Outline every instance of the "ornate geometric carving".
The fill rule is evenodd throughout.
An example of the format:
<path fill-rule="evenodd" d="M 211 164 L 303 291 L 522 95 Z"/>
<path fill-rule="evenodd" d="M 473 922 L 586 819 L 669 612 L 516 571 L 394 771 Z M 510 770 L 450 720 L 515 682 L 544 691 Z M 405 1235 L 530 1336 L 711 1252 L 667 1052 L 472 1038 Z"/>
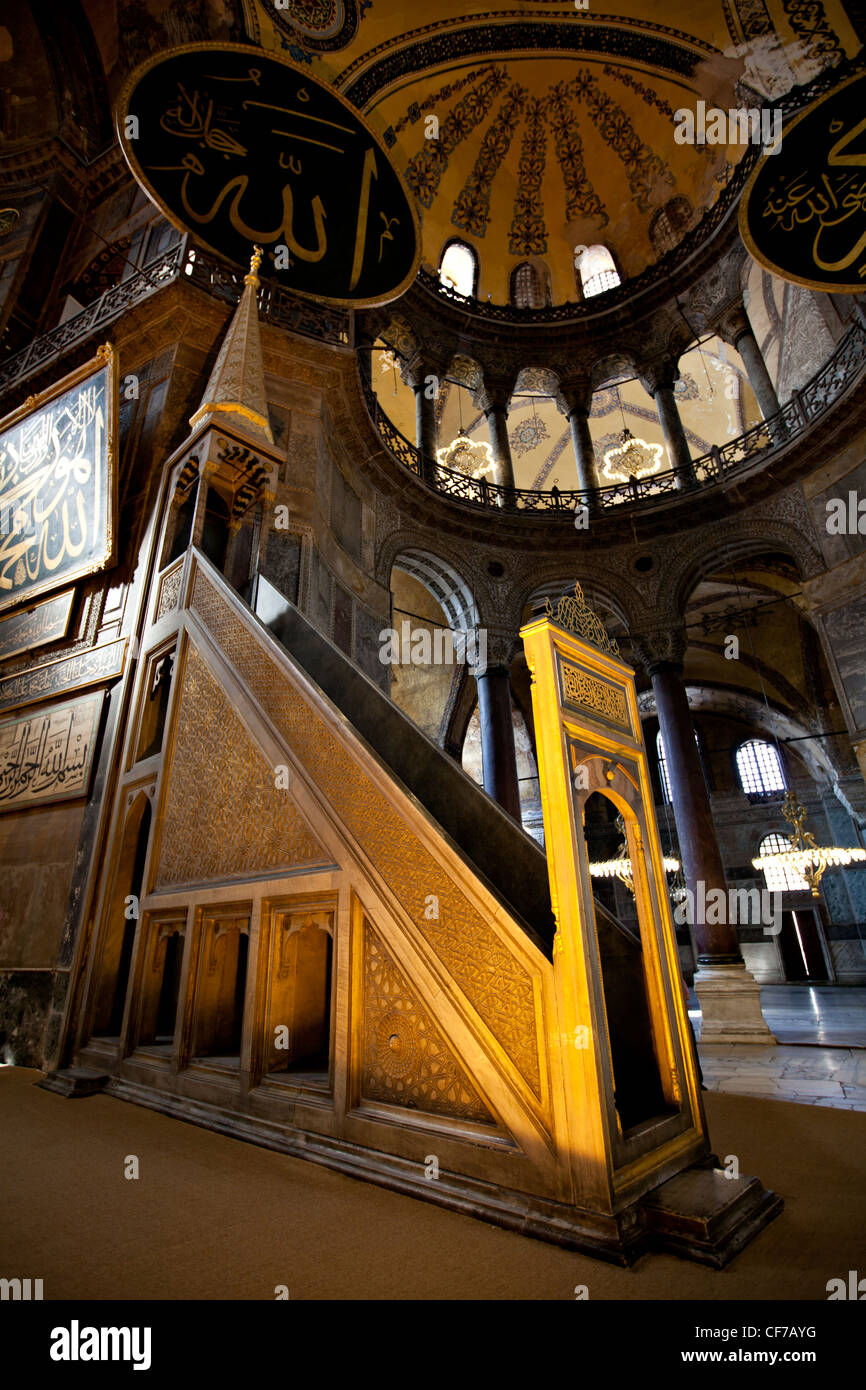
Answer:
<path fill-rule="evenodd" d="M 327 865 L 333 858 L 314 837 L 288 792 L 275 787 L 275 769 L 259 751 L 193 644 L 189 645 L 185 667 L 176 741 L 169 771 L 156 887 L 257 873 L 276 868 Z"/>
<path fill-rule="evenodd" d="M 161 581 L 155 621 L 158 621 L 167 614 L 173 611 L 178 607 L 183 569 L 183 560 L 165 574 Z"/>
<path fill-rule="evenodd" d="M 364 1044 L 361 1095 L 368 1099 L 487 1124 L 496 1123 L 432 1019 L 370 925 L 365 920 L 364 937 Z"/>
<path fill-rule="evenodd" d="M 201 571 L 195 576 L 191 607 L 312 778 L 351 836 L 366 853 L 403 908 L 532 1089 L 540 1096 L 540 1077 L 533 984 L 529 973 L 474 907 L 323 722 L 227 606 Z M 426 916 L 427 896 L 432 893 L 439 898 L 439 919 L 430 921 Z"/>
<path fill-rule="evenodd" d="M 561 665 L 564 699 L 595 711 L 603 717 L 616 723 L 625 728 L 629 728 L 629 723 L 625 698 L 622 691 L 564 661 Z"/>

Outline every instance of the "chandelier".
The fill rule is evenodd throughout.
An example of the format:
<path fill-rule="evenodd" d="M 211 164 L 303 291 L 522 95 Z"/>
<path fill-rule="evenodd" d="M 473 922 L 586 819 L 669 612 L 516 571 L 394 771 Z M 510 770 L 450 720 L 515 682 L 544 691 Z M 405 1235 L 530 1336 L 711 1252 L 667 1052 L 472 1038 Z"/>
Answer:
<path fill-rule="evenodd" d="M 472 478 L 479 478 L 491 472 L 494 466 L 494 458 L 490 442 L 472 440 L 461 425 L 457 436 L 445 447 L 437 450 L 436 458 L 439 465 Z"/>
<path fill-rule="evenodd" d="M 616 818 L 616 827 L 623 837 L 618 856 L 609 860 L 591 862 L 589 866 L 591 875 L 595 877 L 607 878 L 616 877 L 624 884 L 630 893 L 634 895 L 633 879 L 629 871 L 630 863 L 624 820 L 621 815 Z M 681 869 L 680 860 L 670 857 L 664 857 L 662 862 L 665 872 L 669 874 L 679 874 Z"/>
<path fill-rule="evenodd" d="M 812 833 L 804 829 L 803 825 L 807 812 L 792 790 L 786 793 L 782 808 L 782 814 L 794 828 L 789 837 L 791 845 L 789 850 L 753 858 L 752 863 L 756 869 L 763 870 L 772 867 L 792 870 L 804 878 L 809 885 L 813 897 L 819 898 L 819 884 L 827 868 L 849 865 L 854 862 L 866 861 L 866 849 L 858 847 L 818 846 Z"/>
<path fill-rule="evenodd" d="M 619 436 L 618 444 L 604 452 L 602 471 L 607 478 L 615 482 L 626 481 L 629 477 L 640 478 L 652 475 L 659 471 L 662 465 L 663 445 L 655 443 L 650 443 L 634 436 L 626 425 Z"/>

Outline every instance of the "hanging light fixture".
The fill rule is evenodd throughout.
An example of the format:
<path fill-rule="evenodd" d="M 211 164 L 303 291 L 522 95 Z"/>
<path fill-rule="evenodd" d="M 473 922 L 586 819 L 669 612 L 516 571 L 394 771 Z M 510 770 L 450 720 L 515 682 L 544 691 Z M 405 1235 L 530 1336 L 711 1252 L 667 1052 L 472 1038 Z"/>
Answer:
<path fill-rule="evenodd" d="M 626 425 L 619 436 L 617 445 L 604 452 L 602 470 L 605 476 L 613 482 L 626 481 L 629 477 L 640 478 L 655 474 L 661 469 L 663 448 L 661 444 L 651 443 L 634 436 Z"/>
<path fill-rule="evenodd" d="M 826 869 L 866 861 L 866 849 L 859 847 L 817 846 L 813 833 L 803 829 L 807 811 L 790 789 L 786 794 L 782 808 L 782 814 L 792 827 L 789 850 L 757 857 L 752 860 L 753 867 L 760 870 L 771 868 L 790 870 L 804 878 L 809 885 L 813 897 L 818 898 L 820 882 Z"/>
<path fill-rule="evenodd" d="M 478 441 L 471 439 L 463 425 L 462 416 L 462 394 L 458 392 L 459 427 L 457 436 L 445 447 L 437 450 L 436 455 L 437 462 L 440 466 L 473 478 L 480 478 L 492 472 L 494 468 L 494 459 L 491 444 L 486 441 Z"/>
<path fill-rule="evenodd" d="M 615 858 L 604 861 L 594 861 L 589 864 L 591 876 L 605 878 L 616 877 L 623 883 L 630 893 L 634 896 L 634 886 L 630 868 L 630 858 L 624 821 L 620 814 L 615 823 L 623 838 L 618 854 Z M 679 859 L 664 856 L 662 863 L 667 874 L 677 874 L 681 868 Z"/>

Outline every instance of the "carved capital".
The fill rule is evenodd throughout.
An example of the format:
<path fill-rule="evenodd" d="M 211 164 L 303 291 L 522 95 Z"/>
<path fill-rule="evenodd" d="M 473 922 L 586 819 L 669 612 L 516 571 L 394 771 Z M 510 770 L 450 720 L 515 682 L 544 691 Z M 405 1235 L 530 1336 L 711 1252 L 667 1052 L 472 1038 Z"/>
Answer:
<path fill-rule="evenodd" d="M 472 395 L 473 403 L 486 414 L 495 409 L 507 411 L 514 388 L 517 375 L 495 376 L 485 373 L 482 384 Z"/>
<path fill-rule="evenodd" d="M 428 377 L 434 377 L 440 381 L 444 378 L 447 367 L 447 361 L 442 357 L 425 348 L 419 349 L 400 366 L 401 379 L 413 389 L 417 391 L 423 388 Z"/>
<path fill-rule="evenodd" d="M 730 304 L 714 319 L 712 327 L 716 334 L 732 346 L 736 347 L 737 342 L 744 334 L 753 332 L 743 302 L 739 300 Z"/>
<path fill-rule="evenodd" d="M 492 628 L 488 627 L 482 630 L 486 635 L 486 662 L 483 658 L 485 654 L 484 647 L 479 640 L 479 651 L 482 658 L 474 668 L 472 673 L 477 677 L 482 676 L 494 668 L 509 670 L 517 652 L 519 643 L 518 638 L 512 630 Z"/>
<path fill-rule="evenodd" d="M 556 400 L 557 406 L 561 413 L 568 417 L 575 411 L 588 417 L 591 407 L 593 389 L 588 375 L 580 375 L 560 379 Z"/>
<path fill-rule="evenodd" d="M 640 632 L 629 631 L 629 641 L 634 655 L 649 675 L 661 664 L 682 664 L 688 643 L 685 630 L 679 623 L 641 630 Z"/>
<path fill-rule="evenodd" d="M 679 374 L 677 359 L 673 357 L 664 357 L 642 364 L 637 372 L 638 378 L 650 395 L 654 397 L 657 391 L 663 388 L 673 389 L 674 384 Z"/>

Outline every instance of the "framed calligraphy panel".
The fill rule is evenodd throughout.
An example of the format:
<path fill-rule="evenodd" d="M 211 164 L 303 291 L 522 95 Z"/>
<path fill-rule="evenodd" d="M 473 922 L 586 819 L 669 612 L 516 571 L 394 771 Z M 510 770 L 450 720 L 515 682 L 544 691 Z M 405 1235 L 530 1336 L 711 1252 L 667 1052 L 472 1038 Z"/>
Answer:
<path fill-rule="evenodd" d="M 764 155 L 751 175 L 740 201 L 739 220 L 742 239 L 753 257 L 768 270 L 789 281 L 827 292 L 859 293 L 866 285 L 866 72 L 848 78 L 812 104 L 783 129 L 781 147 L 776 153 Z"/>
<path fill-rule="evenodd" d="M 378 137 L 355 107 L 305 68 L 249 45 L 200 43 L 153 56 L 131 73 L 120 94 L 116 116 L 120 143 L 134 177 L 170 221 L 216 255 L 246 270 L 254 243 L 265 249 L 262 273 L 298 293 L 326 303 L 361 306 L 387 303 L 401 294 L 415 278 L 420 260 L 420 227 L 415 201 Z"/>
<path fill-rule="evenodd" d="M 84 575 L 98 571 L 113 562 L 116 526 L 116 494 L 115 477 L 117 398 L 116 358 L 112 346 L 106 344 L 90 362 L 31 399 L 0 423 L 0 612 Z"/>
<path fill-rule="evenodd" d="M 55 802 L 86 796 L 88 792 L 104 695 L 99 693 L 61 705 L 50 706 L 28 716 L 0 722 L 0 812 L 25 808 L 48 801 Z"/>
<path fill-rule="evenodd" d="M 71 589 L 61 594 L 39 602 L 31 608 L 18 611 L 0 620 L 0 660 L 9 658 L 20 653 L 59 639 L 66 635 L 75 595 Z"/>

